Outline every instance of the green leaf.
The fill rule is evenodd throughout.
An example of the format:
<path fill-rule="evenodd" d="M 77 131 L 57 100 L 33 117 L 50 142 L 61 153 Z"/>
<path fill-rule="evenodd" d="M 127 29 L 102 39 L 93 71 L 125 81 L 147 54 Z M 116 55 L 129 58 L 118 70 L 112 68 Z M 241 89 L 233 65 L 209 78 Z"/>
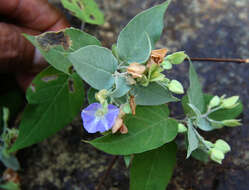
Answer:
<path fill-rule="evenodd" d="M 69 53 L 77 50 L 82 47 L 89 45 L 101 45 L 99 41 L 94 37 L 80 30 L 73 28 L 69 28 L 59 32 L 47 32 L 38 36 L 32 36 L 27 34 L 23 34 L 34 46 L 38 48 L 41 53 L 48 63 L 50 63 L 52 66 L 61 71 L 68 74 L 71 74 L 72 66 L 72 64 L 67 57 Z"/>
<path fill-rule="evenodd" d="M 193 111 L 194 112 L 196 117 L 197 117 L 196 122 L 196 126 L 197 124 L 198 128 L 202 129 L 204 131 L 211 131 L 215 129 L 215 128 L 211 126 L 209 122 L 204 118 L 203 118 L 201 113 L 194 105 L 190 104 L 189 105 L 189 106 Z"/>
<path fill-rule="evenodd" d="M 155 82 L 151 83 L 146 87 L 141 86 L 137 86 L 134 88 L 135 100 L 136 104 L 139 105 L 159 105 L 167 103 L 172 102 L 178 101 L 178 99 L 172 96 L 172 95 L 167 88 L 165 88 Z"/>
<path fill-rule="evenodd" d="M 131 115 L 127 115 L 125 118 L 125 123 L 129 130 L 128 134 L 123 135 L 121 134 L 112 134 L 102 137 L 101 137 L 89 142 L 91 144 L 95 147 L 109 154 L 126 155 L 143 152 L 157 148 L 168 142 L 172 141 L 176 137 L 178 128 L 178 123 L 174 120 L 168 118 L 169 114 L 169 111 L 166 105 L 159 106 L 143 106 L 137 107 L 135 116 Z"/>
<path fill-rule="evenodd" d="M 5 190 L 20 190 L 20 188 L 18 184 L 12 182 L 8 182 L 4 184 L 0 184 L 0 188 L 4 189 Z"/>
<path fill-rule="evenodd" d="M 188 134 L 187 132 L 188 138 L 188 143 L 187 158 L 190 156 L 193 151 L 197 149 L 199 145 L 199 141 L 194 128 L 191 122 L 192 121 L 188 121 L 187 126 L 188 124 Z"/>
<path fill-rule="evenodd" d="M 133 160 L 131 169 L 130 174 L 130 190 L 165 190 L 168 184 L 173 173 L 174 168 L 176 161 L 176 154 L 177 148 L 175 143 L 169 143 L 157 149 L 139 154 L 135 155 Z"/>
<path fill-rule="evenodd" d="M 163 20 L 164 14 L 171 0 L 169 0 L 161 4 L 156 6 L 142 12 L 133 18 L 127 25 L 120 33 L 118 38 L 117 45 L 118 54 L 121 59 L 128 62 L 136 62 L 140 63 L 145 62 L 148 58 L 150 54 L 149 47 L 149 41 L 153 48 L 155 44 L 159 39 L 161 35 L 163 28 L 164 23 Z M 150 40 L 148 41 L 146 36 L 148 36 Z"/>
<path fill-rule="evenodd" d="M 190 86 L 187 93 L 188 95 L 189 103 L 190 103 L 196 107 L 202 114 L 205 110 L 204 97 L 203 98 L 202 88 L 198 78 L 198 76 L 196 72 L 192 63 L 190 63 L 189 70 L 189 74 Z"/>
<path fill-rule="evenodd" d="M 98 102 L 95 97 L 95 93 L 99 92 L 95 89 L 91 87 L 90 87 L 87 93 L 87 95 L 88 103 L 91 104 L 95 102 Z"/>
<path fill-rule="evenodd" d="M 133 158 L 133 155 L 126 155 L 124 156 L 123 156 L 126 167 L 129 168 L 130 165 Z"/>
<path fill-rule="evenodd" d="M 84 100 L 84 92 L 82 80 L 75 74 L 71 76 L 64 74 L 61 72 L 56 70 L 52 67 L 49 67 L 36 77 L 39 78 L 47 73 L 50 75 L 52 73 L 58 76 L 57 84 L 60 88 L 59 87 L 56 94 L 54 91 L 54 83 L 47 83 L 47 88 L 42 88 L 44 94 L 46 90 L 49 95 L 50 91 L 53 94 L 48 101 L 44 101 L 39 92 L 43 82 L 35 79 L 29 88 L 31 88 L 31 91 L 28 91 L 29 101 L 32 102 L 39 102 L 39 104 L 30 104 L 26 107 L 21 120 L 19 135 L 16 142 L 13 146 L 10 151 L 13 152 L 19 149 L 29 146 L 33 144 L 41 141 L 50 136 L 54 134 L 72 121 L 76 115 L 80 112 L 80 109 L 83 104 Z M 30 93 L 34 93 L 31 97 Z"/>
<path fill-rule="evenodd" d="M 104 17 L 103 13 L 99 10 L 98 6 L 95 2 L 94 0 L 61 0 L 62 3 L 64 7 L 72 12 L 74 16 L 75 16 L 83 21 L 87 22 L 87 23 L 100 25 L 104 24 Z"/>
<path fill-rule="evenodd" d="M 0 148 L 0 159 L 5 166 L 5 167 L 10 168 L 16 171 L 20 169 L 20 165 L 17 159 L 14 155 L 4 153 L 2 148 Z"/>
<path fill-rule="evenodd" d="M 74 52 L 69 55 L 69 59 L 72 63 L 76 71 L 81 77 L 83 79 L 91 86 L 94 88 L 99 90 L 111 88 L 114 83 L 114 79 L 113 75 L 114 73 L 117 69 L 117 64 L 118 64 L 117 60 L 113 55 L 111 51 L 106 48 L 101 47 L 93 45 L 92 45 L 80 49 L 75 52 Z"/>
<path fill-rule="evenodd" d="M 152 49 L 150 39 L 147 33 L 145 32 L 141 34 L 140 35 L 140 39 L 138 39 L 132 43 L 131 44 L 130 38 L 127 42 L 127 39 L 122 41 L 118 37 L 118 41 L 119 39 L 117 48 L 119 59 L 120 59 L 127 62 L 128 63 L 132 63 L 136 62 L 138 63 L 142 63 L 146 62 L 149 58 Z M 124 37 L 127 38 L 127 37 L 128 36 Z"/>
<path fill-rule="evenodd" d="M 115 98 L 118 98 L 124 96 L 131 88 L 131 86 L 127 84 L 126 78 L 124 77 L 117 77 L 115 78 L 115 82 L 116 86 L 115 89 L 112 93 L 111 96 Z"/>
<path fill-rule="evenodd" d="M 197 149 L 191 153 L 191 156 L 196 159 L 203 162 L 204 163 L 210 162 L 209 161 L 209 154 L 208 153 L 203 151 L 204 150 L 198 149 Z"/>

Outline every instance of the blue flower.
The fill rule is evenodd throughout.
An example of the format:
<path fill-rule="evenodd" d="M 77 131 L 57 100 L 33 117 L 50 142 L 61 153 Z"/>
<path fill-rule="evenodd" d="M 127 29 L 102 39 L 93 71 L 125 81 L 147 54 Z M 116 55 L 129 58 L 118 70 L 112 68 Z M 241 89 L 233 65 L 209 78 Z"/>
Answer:
<path fill-rule="evenodd" d="M 106 109 L 99 103 L 94 103 L 92 104 L 91 104 L 86 108 L 82 110 L 81 115 L 83 122 L 84 127 L 87 131 L 89 133 L 103 132 L 107 131 L 112 128 L 113 124 L 114 126 L 115 121 L 119 114 L 119 108 L 111 104 L 108 105 Z"/>

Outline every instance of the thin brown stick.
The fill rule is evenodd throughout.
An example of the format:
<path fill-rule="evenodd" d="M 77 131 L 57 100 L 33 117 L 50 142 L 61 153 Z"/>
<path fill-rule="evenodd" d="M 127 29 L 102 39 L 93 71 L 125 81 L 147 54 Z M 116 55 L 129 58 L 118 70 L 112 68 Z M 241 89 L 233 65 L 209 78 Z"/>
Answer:
<path fill-rule="evenodd" d="M 189 58 L 193 61 L 199 61 L 214 62 L 227 62 L 240 64 L 243 63 L 249 63 L 249 59 L 241 59 L 227 58 L 229 59 L 223 58 Z"/>
<path fill-rule="evenodd" d="M 110 164 L 109 164 L 107 169 L 104 175 L 101 179 L 97 186 L 96 185 L 96 190 L 100 190 L 102 185 L 103 185 L 103 184 L 105 180 L 109 175 L 111 170 L 116 162 L 118 158 L 118 156 L 114 156 L 111 161 Z"/>

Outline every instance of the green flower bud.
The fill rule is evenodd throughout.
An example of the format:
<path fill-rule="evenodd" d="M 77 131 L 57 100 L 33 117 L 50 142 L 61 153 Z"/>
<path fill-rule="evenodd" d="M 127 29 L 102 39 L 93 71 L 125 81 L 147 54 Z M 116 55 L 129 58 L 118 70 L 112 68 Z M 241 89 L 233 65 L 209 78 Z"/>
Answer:
<path fill-rule="evenodd" d="M 169 84 L 168 88 L 169 88 L 170 91 L 175 93 L 178 94 L 183 94 L 184 92 L 184 90 L 182 84 L 178 81 L 176 80 L 172 80 Z"/>
<path fill-rule="evenodd" d="M 108 91 L 106 89 L 102 89 L 104 90 L 101 90 L 97 93 L 95 95 L 96 100 L 98 100 L 102 105 L 104 103 L 108 95 Z"/>
<path fill-rule="evenodd" d="M 125 104 L 124 104 L 122 108 L 123 112 L 127 114 L 131 114 L 132 112 L 132 111 L 129 104 L 127 103 Z"/>
<path fill-rule="evenodd" d="M 166 60 L 162 62 L 161 65 L 164 69 L 168 70 L 172 69 L 172 63 L 171 65 L 170 61 Z"/>
<path fill-rule="evenodd" d="M 222 161 L 225 157 L 224 153 L 220 150 L 216 148 L 212 148 L 210 152 L 210 159 L 220 164 L 222 164 Z"/>
<path fill-rule="evenodd" d="M 169 60 L 172 64 L 181 64 L 187 57 L 187 56 L 184 51 L 179 51 L 181 52 L 177 52 L 167 56 L 165 59 L 165 60 Z"/>
<path fill-rule="evenodd" d="M 231 149 L 228 143 L 221 139 L 220 139 L 215 142 L 214 147 L 222 151 L 224 154 L 230 151 L 231 151 Z"/>
<path fill-rule="evenodd" d="M 230 127 L 234 127 L 243 125 L 239 122 L 241 121 L 236 119 L 231 119 L 229 120 L 223 120 L 222 122 L 225 126 Z"/>
<path fill-rule="evenodd" d="M 214 96 L 210 101 L 208 106 L 210 109 L 215 107 L 219 105 L 221 102 L 219 97 L 218 96 Z"/>
<path fill-rule="evenodd" d="M 211 148 L 215 145 L 211 142 L 206 140 L 204 140 L 205 144 L 209 146 Z"/>
<path fill-rule="evenodd" d="M 187 128 L 185 127 L 186 126 L 181 123 L 179 123 L 178 126 L 178 133 L 183 133 L 187 132 Z"/>
<path fill-rule="evenodd" d="M 237 102 L 239 100 L 239 96 L 232 96 L 232 97 L 224 99 L 222 102 L 222 107 L 226 109 L 231 109 L 237 106 L 238 105 Z"/>

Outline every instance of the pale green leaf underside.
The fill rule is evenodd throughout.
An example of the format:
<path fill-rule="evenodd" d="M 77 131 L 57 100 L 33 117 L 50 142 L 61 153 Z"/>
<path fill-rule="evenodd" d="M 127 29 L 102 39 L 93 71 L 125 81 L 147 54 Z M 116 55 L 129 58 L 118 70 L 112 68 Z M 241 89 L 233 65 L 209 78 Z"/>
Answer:
<path fill-rule="evenodd" d="M 107 89 L 111 88 L 114 83 L 114 79 L 113 75 L 117 68 L 118 63 L 116 59 L 112 54 L 112 53 L 109 49 L 102 47 L 92 45 L 80 49 L 74 52 L 69 55 L 69 59 L 72 63 L 76 71 L 81 77 L 84 80 L 91 86 L 96 89 L 100 90 L 103 89 Z"/>
<path fill-rule="evenodd" d="M 192 64 L 193 63 L 190 63 L 189 68 L 189 74 L 190 86 L 187 93 L 188 95 L 189 102 L 193 105 L 200 110 L 200 111 L 202 114 L 205 109 L 204 100 L 202 89 L 202 87 L 199 81 L 199 79 L 194 67 Z"/>
<path fill-rule="evenodd" d="M 146 35 L 150 36 L 149 37 L 152 48 L 154 48 L 155 43 L 159 40 L 164 26 L 163 20 L 164 14 L 171 0 L 169 0 L 161 4 L 156 6 L 142 12 L 133 18 L 120 33 L 118 38 L 117 45 L 117 49 L 119 57 L 123 60 L 129 62 L 138 62 L 140 63 L 146 61 L 148 57 L 148 41 L 146 41 Z"/>
<path fill-rule="evenodd" d="M 199 141 L 195 132 L 195 130 L 191 122 L 192 121 L 188 121 L 188 134 L 187 132 L 188 138 L 188 143 L 187 158 L 191 155 L 192 151 L 196 150 L 197 149 L 199 145 Z"/>
<path fill-rule="evenodd" d="M 137 107 L 135 116 L 129 115 L 125 118 L 125 123 L 129 130 L 128 134 L 123 135 L 119 134 L 109 135 L 101 137 L 89 142 L 91 144 L 95 147 L 109 154 L 126 155 L 143 152 L 157 148 L 168 142 L 173 140 L 177 134 L 177 123 L 174 119 L 168 119 L 169 111 L 166 105 L 159 106 L 143 106 Z"/>
<path fill-rule="evenodd" d="M 115 89 L 112 93 L 111 96 L 114 98 L 118 98 L 124 96 L 131 88 L 131 86 L 127 84 L 126 78 L 124 77 L 116 77 L 115 80 Z"/>
<path fill-rule="evenodd" d="M 168 184 L 173 173 L 173 171 L 176 161 L 176 152 L 177 148 L 175 143 L 170 143 L 164 145 L 160 148 L 139 154 L 135 155 L 135 156 L 132 162 L 132 166 L 130 172 L 130 190 L 165 190 Z"/>

